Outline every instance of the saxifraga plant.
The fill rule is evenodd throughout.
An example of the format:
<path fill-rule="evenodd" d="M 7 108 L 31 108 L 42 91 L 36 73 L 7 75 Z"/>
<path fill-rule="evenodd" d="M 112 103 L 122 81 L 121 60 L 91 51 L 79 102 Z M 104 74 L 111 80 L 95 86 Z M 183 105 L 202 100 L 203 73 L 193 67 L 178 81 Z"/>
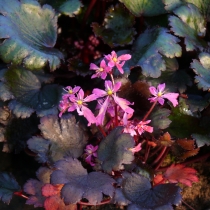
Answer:
<path fill-rule="evenodd" d="M 86 206 L 100 206 L 104 204 L 112 204 L 130 210 L 170 210 L 184 202 L 181 195 L 183 185 L 191 187 L 193 182 L 199 182 L 197 171 L 186 164 L 209 158 L 209 153 L 198 153 L 201 147 L 210 145 L 209 121 L 210 57 L 209 40 L 210 0 L 104 0 L 100 1 L 58 0 L 54 1 L 44 0 L 0 0 L 0 56 L 1 60 L 0 81 L 0 140 L 3 145 L 3 152 L 19 152 L 23 150 L 34 155 L 36 160 L 42 165 L 36 173 L 37 179 L 29 179 L 21 188 L 11 173 L 4 171 L 0 172 L 0 199 L 9 205 L 13 195 L 25 198 L 27 204 L 42 207 L 47 210 L 79 210 Z"/>

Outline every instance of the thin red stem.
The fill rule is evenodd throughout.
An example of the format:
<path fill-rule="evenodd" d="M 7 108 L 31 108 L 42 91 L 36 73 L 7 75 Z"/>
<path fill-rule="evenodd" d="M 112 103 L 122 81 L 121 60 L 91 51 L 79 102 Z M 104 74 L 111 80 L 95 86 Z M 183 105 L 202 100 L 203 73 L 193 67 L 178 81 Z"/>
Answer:
<path fill-rule="evenodd" d="M 162 151 L 160 153 L 156 159 L 153 163 L 152 165 L 154 165 L 159 162 L 160 158 L 161 159 L 165 152 L 167 148 L 168 147 L 163 147 Z"/>
<path fill-rule="evenodd" d="M 117 128 L 118 124 L 118 116 L 117 105 L 115 105 L 115 125 Z"/>
<path fill-rule="evenodd" d="M 158 169 L 161 165 L 163 161 L 167 155 L 170 149 L 171 148 L 167 148 L 164 154 L 163 154 L 161 159 L 157 166 L 155 167 L 155 171 L 158 170 Z"/>
<path fill-rule="evenodd" d="M 110 198 L 106 200 L 105 200 L 98 204 L 95 205 L 98 206 L 110 203 L 111 199 Z M 80 201 L 80 202 L 77 203 L 81 205 L 91 206 L 94 205 L 89 203 L 88 203 Z"/>
<path fill-rule="evenodd" d="M 142 121 L 145 121 L 148 117 L 154 108 L 157 102 L 158 101 L 155 101 L 148 112 L 147 112 Z"/>
<path fill-rule="evenodd" d="M 82 29 L 83 29 L 87 19 L 89 15 L 92 10 L 92 9 L 96 3 L 98 1 L 96 0 L 91 0 L 91 1 L 87 9 L 82 22 Z"/>
<path fill-rule="evenodd" d="M 210 157 L 210 153 L 204 155 L 203 156 L 194 158 L 194 159 L 182 162 L 181 164 L 188 165 L 186 164 L 190 164 L 203 160 L 204 159 L 208 159 L 206 158 Z M 167 170 L 169 166 L 165 167 L 163 167 L 157 170 L 159 171 L 163 171 Z"/>
<path fill-rule="evenodd" d="M 22 192 L 14 192 L 14 195 L 27 199 L 29 199 L 29 197 L 25 196 L 27 195 L 22 194 Z"/>
<path fill-rule="evenodd" d="M 147 142 L 145 155 L 143 163 L 145 164 L 148 158 L 151 147 L 150 144 L 149 146 Z"/>
<path fill-rule="evenodd" d="M 98 126 L 99 131 L 100 130 L 104 137 L 108 136 L 107 135 L 104 130 L 99 124 Z"/>
<path fill-rule="evenodd" d="M 196 210 L 192 207 L 182 199 L 182 201 L 186 206 L 192 210 Z"/>
<path fill-rule="evenodd" d="M 149 158 L 153 157 L 155 155 L 162 149 L 162 145 L 160 146 L 156 148 L 155 147 L 155 151 L 154 149 L 152 153 L 151 152 Z"/>

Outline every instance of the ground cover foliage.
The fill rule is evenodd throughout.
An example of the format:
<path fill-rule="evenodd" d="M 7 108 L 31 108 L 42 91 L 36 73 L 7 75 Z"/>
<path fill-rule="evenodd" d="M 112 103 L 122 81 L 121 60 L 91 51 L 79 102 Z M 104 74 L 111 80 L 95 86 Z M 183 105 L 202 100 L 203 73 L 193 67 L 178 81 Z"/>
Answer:
<path fill-rule="evenodd" d="M 0 171 L 0 200 L 9 205 L 14 196 L 23 197 L 26 204 L 31 205 L 35 208 L 41 207 L 47 210 L 80 210 L 89 206 L 102 206 L 106 204 L 130 210 L 170 210 L 183 203 L 182 194 L 183 186 L 192 187 L 194 182 L 199 182 L 199 174 L 189 163 L 206 160 L 209 156 L 210 134 L 209 130 L 210 76 L 210 0 L 204 0 L 84 0 L 0 0 L 0 142 L 5 153 L 25 153 L 34 158 L 39 166 L 35 176 L 20 184 L 12 174 L 7 171 Z"/>

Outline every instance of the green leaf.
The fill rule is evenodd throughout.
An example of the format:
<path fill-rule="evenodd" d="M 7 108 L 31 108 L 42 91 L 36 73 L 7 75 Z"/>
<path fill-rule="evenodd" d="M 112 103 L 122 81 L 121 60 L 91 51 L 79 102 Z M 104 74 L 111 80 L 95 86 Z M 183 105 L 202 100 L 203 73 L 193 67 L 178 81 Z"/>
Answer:
<path fill-rule="evenodd" d="M 193 133 L 195 134 L 192 134 L 193 139 L 195 139 L 196 143 L 198 148 L 204 146 L 205 145 L 209 146 L 210 144 L 210 135 L 204 135 Z"/>
<path fill-rule="evenodd" d="M 49 85 L 43 85 L 43 87 L 41 81 L 40 83 L 39 77 L 24 68 L 20 67 L 16 67 L 12 66 L 5 74 L 6 84 L 7 84 L 10 90 L 15 97 L 16 100 L 25 107 L 30 109 L 26 111 L 28 111 L 32 113 L 34 109 L 36 111 L 48 110 L 54 108 L 52 107 L 56 107 L 59 103 L 62 91 L 61 87 L 55 84 Z"/>
<path fill-rule="evenodd" d="M 180 104 L 179 107 L 173 108 L 172 107 L 172 112 L 169 118 L 172 122 L 167 130 L 171 135 L 177 138 L 191 138 L 189 137 L 193 134 L 191 133 L 205 134 L 209 133 L 208 130 L 205 129 L 200 126 L 200 119 L 196 117 L 192 116 L 187 113 L 186 112 L 185 108 L 179 103 Z"/>
<path fill-rule="evenodd" d="M 193 4 L 198 7 L 202 15 L 209 21 L 210 21 L 210 7 L 209 0 L 184 0 L 186 1 Z"/>
<path fill-rule="evenodd" d="M 209 53 L 204 53 L 204 52 L 199 54 L 199 58 L 200 62 L 197 60 L 193 60 L 192 64 L 191 62 L 191 67 L 197 75 L 196 77 L 195 75 L 195 82 L 196 82 L 199 89 L 208 90 L 210 89 L 210 55 Z"/>
<path fill-rule="evenodd" d="M 108 136 L 103 139 L 99 145 L 98 151 L 98 158 L 101 162 L 102 169 L 106 172 L 111 174 L 112 170 L 116 171 L 120 170 L 124 168 L 123 164 L 130 164 L 133 159 L 134 159 L 134 155 L 133 154 L 129 149 L 134 147 L 135 145 L 134 139 L 128 134 L 122 133 L 122 127 L 118 127 L 113 130 L 112 130 Z"/>
<path fill-rule="evenodd" d="M 187 52 L 188 51 L 192 51 L 198 49 L 203 49 L 203 48 L 206 44 L 204 41 L 199 38 L 205 36 L 206 30 L 206 23 L 203 17 L 200 13 L 198 8 L 192 4 L 187 4 L 189 5 L 183 5 L 179 7 L 173 11 L 178 17 L 172 16 L 169 18 L 170 24 L 175 35 L 186 38 L 185 39 L 185 43 Z"/>
<path fill-rule="evenodd" d="M 83 150 L 87 142 L 87 137 L 85 131 L 79 123 L 76 123 L 75 117 L 69 114 L 62 117 L 63 118 L 58 118 L 58 116 L 48 116 L 41 118 L 39 128 L 41 131 L 43 138 L 37 137 L 33 137 L 27 141 L 28 147 L 34 152 L 39 154 L 37 158 L 39 162 L 54 162 L 61 159 L 65 156 L 69 156 L 74 158 L 78 158 L 83 152 Z"/>
<path fill-rule="evenodd" d="M 55 164 L 56 170 L 52 173 L 51 178 L 51 182 L 54 184 L 64 184 L 60 195 L 64 198 L 64 202 L 68 204 L 71 203 L 76 203 L 83 198 L 87 198 L 91 205 L 95 205 L 103 200 L 103 194 L 107 195 L 111 197 L 113 196 L 114 189 L 113 184 L 116 181 L 108 175 L 101 172 L 92 172 L 88 174 L 81 164 L 77 159 L 67 158 L 68 159 L 57 161 Z"/>
<path fill-rule="evenodd" d="M 143 75 L 147 77 L 149 76 L 155 78 L 159 77 L 161 75 L 161 71 L 165 71 L 166 69 L 166 64 L 163 55 L 168 58 L 172 58 L 176 56 L 181 56 L 181 48 L 179 44 L 178 46 L 179 39 L 175 37 L 168 33 L 168 31 L 164 28 L 154 28 L 152 29 L 148 29 L 142 34 L 137 38 L 136 42 L 134 42 L 132 51 L 133 49 L 132 58 L 128 62 L 130 66 L 141 66 Z"/>
<path fill-rule="evenodd" d="M 0 172 L 0 200 L 1 200 L 6 203 L 9 204 L 11 199 L 12 199 L 13 193 L 21 190 L 20 186 L 19 185 L 16 181 L 14 177 L 10 174 L 4 172 Z"/>
<path fill-rule="evenodd" d="M 153 16 L 162 14 L 166 13 L 165 8 L 164 10 L 164 5 L 161 0 L 143 0 L 145 1 L 139 0 L 120 0 L 134 15 L 138 17 L 143 15 L 144 16 Z"/>
<path fill-rule="evenodd" d="M 187 86 L 191 86 L 192 85 L 192 81 L 191 77 L 187 74 L 186 70 L 180 69 L 179 70 L 178 60 L 177 62 L 176 58 L 165 58 L 167 57 L 164 58 L 166 65 L 166 70 L 162 72 L 160 77 L 156 78 L 148 77 L 146 77 L 142 75 L 138 78 L 141 80 L 147 81 L 147 82 L 151 83 L 152 86 L 156 86 L 159 84 L 165 83 L 166 85 L 167 92 L 178 92 L 182 93 L 187 90 Z"/>
<path fill-rule="evenodd" d="M 163 108 L 161 109 L 157 109 L 151 113 L 151 116 L 150 114 L 149 118 L 151 121 L 150 125 L 154 128 L 154 133 L 159 131 L 161 129 L 165 129 L 170 125 L 171 121 L 171 119 L 170 121 L 168 117 L 170 114 L 170 110 Z"/>
<path fill-rule="evenodd" d="M 181 190 L 179 187 L 174 184 L 160 184 L 154 187 L 151 186 L 150 180 L 140 175 L 133 173 L 131 174 L 127 174 L 123 181 L 122 186 L 123 193 L 127 199 L 131 201 L 133 204 L 128 205 L 128 210 L 143 210 L 141 209 L 148 210 L 152 210 L 150 209 L 159 210 L 173 210 L 172 205 L 176 205 L 180 203 L 181 201 L 181 193 L 180 195 Z"/>
<path fill-rule="evenodd" d="M 39 0 L 39 1 L 42 5 L 44 4 L 48 4 L 52 6 L 54 8 L 59 12 L 65 15 L 69 15 L 67 16 L 73 17 L 79 13 L 82 6 L 82 2 L 81 4 L 80 0 L 52 0 L 54 1 L 50 0 Z"/>
<path fill-rule="evenodd" d="M 92 23 L 93 30 L 96 36 L 98 36 L 107 44 L 111 47 L 123 46 L 127 44 L 132 44 L 134 37 L 136 33 L 134 28 L 133 27 L 135 19 L 135 17 L 130 14 L 123 6 L 118 4 L 117 6 L 109 8 L 108 12 L 106 13 L 104 21 L 102 27 L 101 25 L 100 27 L 98 23 Z"/>
<path fill-rule="evenodd" d="M 60 61 L 63 57 L 62 53 L 56 49 L 53 48 L 56 42 L 57 36 L 57 17 L 52 8 L 48 5 L 44 5 L 42 8 L 37 1 L 33 0 L 26 0 L 22 1 L 14 0 L 6 1 L 8 0 L 0 0 L 0 13 L 2 14 L 0 17 L 0 38 L 5 39 L 0 46 L 0 54 L 3 61 L 7 63 L 20 64 L 24 63 L 25 67 L 31 69 L 39 69 L 43 67 L 49 63 L 50 69 L 54 70 L 60 65 Z"/>

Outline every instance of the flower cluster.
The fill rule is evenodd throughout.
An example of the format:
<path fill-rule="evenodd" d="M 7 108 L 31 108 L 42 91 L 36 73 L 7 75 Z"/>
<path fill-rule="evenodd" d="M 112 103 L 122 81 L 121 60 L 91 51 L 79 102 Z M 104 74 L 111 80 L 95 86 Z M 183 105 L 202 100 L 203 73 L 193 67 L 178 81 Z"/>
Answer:
<path fill-rule="evenodd" d="M 81 87 L 77 86 L 73 88 L 71 86 L 67 86 L 64 90 L 66 94 L 63 94 L 62 99 L 59 106 L 60 110 L 59 116 L 61 117 L 63 113 L 67 111 L 70 112 L 77 111 L 78 114 L 85 117 L 88 122 L 88 127 L 92 124 L 96 124 L 101 129 L 100 125 L 109 130 L 119 125 L 124 126 L 123 132 L 128 133 L 132 136 L 141 136 L 145 132 L 153 133 L 153 127 L 148 125 L 152 121 L 147 119 L 147 118 L 157 102 L 163 105 L 166 98 L 167 99 L 172 102 L 174 107 L 178 105 L 177 99 L 179 95 L 178 93 L 165 93 L 165 84 L 159 84 L 156 89 L 153 85 L 150 89 L 149 87 L 150 93 L 154 96 L 147 99 L 154 104 L 142 120 L 133 119 L 134 110 L 129 106 L 134 104 L 125 99 L 118 96 L 118 92 L 121 87 L 121 82 L 115 82 L 112 73 L 113 68 L 116 67 L 122 75 L 124 73 L 123 69 L 124 63 L 132 57 L 128 54 L 117 56 L 116 52 L 112 51 L 110 55 L 105 55 L 103 60 L 100 63 L 99 67 L 93 63 L 90 64 L 90 70 L 95 71 L 91 78 L 100 78 L 106 81 L 104 83 L 105 88 L 103 90 L 97 88 L 93 89 L 92 94 L 85 97 L 84 92 Z M 94 160 L 97 156 L 96 152 L 99 146 L 94 146 L 90 144 L 86 146 L 85 153 L 85 161 L 92 166 L 94 166 Z M 95 109 L 99 111 L 96 117 L 92 112 L 88 107 L 88 102 L 95 101 L 93 100 L 97 100 L 98 104 Z M 141 150 L 141 143 L 137 142 L 135 147 L 129 149 L 133 154 Z M 109 115 L 111 119 L 104 126 L 104 120 L 106 115 Z M 109 74 L 111 80 L 106 79 Z M 106 135 L 104 132 L 104 136 Z"/>

